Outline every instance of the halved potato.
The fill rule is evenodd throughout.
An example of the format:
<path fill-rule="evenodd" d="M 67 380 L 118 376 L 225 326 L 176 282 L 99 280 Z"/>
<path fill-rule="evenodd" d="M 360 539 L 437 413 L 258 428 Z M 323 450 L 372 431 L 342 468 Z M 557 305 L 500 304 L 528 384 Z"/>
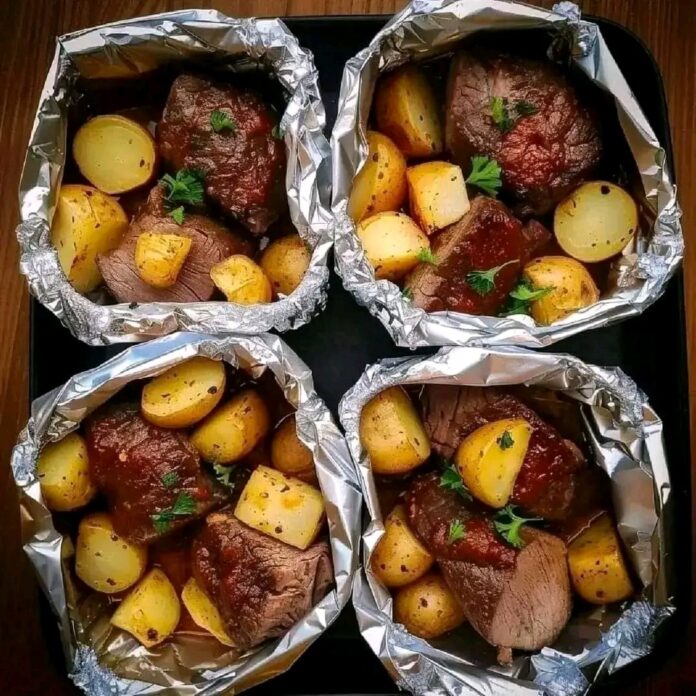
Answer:
<path fill-rule="evenodd" d="M 368 131 L 366 135 L 369 149 L 368 158 L 353 180 L 347 212 L 356 223 L 364 218 L 383 211 L 398 211 L 405 201 L 407 192 L 406 175 L 406 159 L 391 139 L 384 135 L 375 131 Z"/>
<path fill-rule="evenodd" d="M 201 356 L 197 356 L 172 367 L 148 382 L 143 389 L 141 397 L 141 411 L 144 418 L 155 425 L 168 428 L 184 428 L 189 427 L 209 414 L 217 405 L 222 397 L 226 381 L 224 363 Z"/>
<path fill-rule="evenodd" d="M 272 289 L 271 284 L 261 267 L 248 257 L 243 255 L 233 255 L 213 265 L 210 271 L 210 276 L 216 286 L 226 297 L 228 301 L 244 305 L 248 305 L 260 303 L 269 303 L 272 299 Z"/>
<path fill-rule="evenodd" d="M 311 250 L 298 234 L 294 233 L 280 238 L 270 243 L 263 253 L 259 262 L 261 268 L 270 282 L 275 294 L 281 293 L 289 296 L 300 284 L 305 274 L 311 259 Z"/>
<path fill-rule="evenodd" d="M 115 199 L 92 187 L 80 185 L 63 185 L 59 191 L 57 205 L 50 232 L 51 241 L 56 249 L 61 267 L 69 281 L 78 292 L 85 293 L 92 291 L 102 282 L 102 276 L 96 264 L 97 255 L 109 251 L 118 246 L 128 226 L 128 219 L 125 212 Z"/>
<path fill-rule="evenodd" d="M 234 643 L 228 634 L 218 610 L 208 596 L 192 576 L 184 586 L 181 595 L 182 602 L 196 624 L 213 635 L 223 645 L 233 647 Z"/>
<path fill-rule="evenodd" d="M 271 461 L 274 468 L 285 474 L 295 476 L 304 480 L 314 477 L 315 467 L 312 453 L 300 440 L 297 435 L 295 414 L 293 414 L 282 421 L 273 434 L 271 445 Z"/>
<path fill-rule="evenodd" d="M 145 232 L 139 235 L 136 243 L 135 254 L 135 262 L 137 271 L 142 280 L 152 287 L 161 288 L 167 288 L 172 286 L 176 283 L 178 275 L 186 260 L 191 248 L 192 242 L 190 238 L 179 235 L 154 233 Z"/>
<path fill-rule="evenodd" d="M 139 187 L 149 182 L 154 175 L 157 159 L 157 152 L 154 140 L 149 131 L 138 123 L 121 115 L 98 115 L 85 123 L 77 132 L 73 141 L 73 155 L 82 175 L 92 184 L 105 193 L 114 194 L 123 193 Z"/>

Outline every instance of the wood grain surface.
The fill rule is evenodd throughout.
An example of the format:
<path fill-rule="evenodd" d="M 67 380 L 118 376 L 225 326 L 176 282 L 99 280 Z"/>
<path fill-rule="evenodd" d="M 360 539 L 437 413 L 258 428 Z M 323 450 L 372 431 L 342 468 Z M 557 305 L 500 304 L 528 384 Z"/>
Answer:
<path fill-rule="evenodd" d="M 25 148 L 40 92 L 54 49 L 54 37 L 65 32 L 120 19 L 192 6 L 218 9 L 230 15 L 288 16 L 293 15 L 392 13 L 406 3 L 398 0 L 231 0 L 186 2 L 179 0 L 0 0 L 0 132 L 2 139 L 0 170 L 0 229 L 3 235 L 0 253 L 0 517 L 3 532 L 0 547 L 0 693 L 10 696 L 62 695 L 78 693 L 66 677 L 62 654 L 50 654 L 42 635 L 37 583 L 20 547 L 17 499 L 8 463 L 11 448 L 28 415 L 28 299 L 23 278 L 18 273 L 18 251 L 13 232 L 18 219 L 16 191 Z M 662 69 L 667 90 L 681 201 L 685 215 L 685 232 L 688 240 L 696 217 L 696 179 L 692 180 L 696 158 L 696 108 L 696 0 L 579 0 L 583 11 L 615 20 L 631 29 L 649 46 Z M 688 694 L 696 692 L 696 615 L 692 610 L 690 638 L 656 673 L 618 692 L 635 696 Z M 696 283 L 696 246 L 686 243 L 686 280 L 689 363 L 696 349 L 695 323 L 691 314 Z M 692 433 L 696 431 L 696 406 L 692 400 L 696 389 L 696 371 L 692 372 L 690 383 Z M 536 3 L 550 8 L 554 1 L 544 0 Z"/>

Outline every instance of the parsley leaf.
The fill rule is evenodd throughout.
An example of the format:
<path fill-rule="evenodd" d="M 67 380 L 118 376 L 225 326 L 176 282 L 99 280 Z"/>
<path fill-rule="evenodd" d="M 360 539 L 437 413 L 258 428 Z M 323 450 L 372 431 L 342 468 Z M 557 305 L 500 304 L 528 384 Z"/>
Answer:
<path fill-rule="evenodd" d="M 471 271 L 466 274 L 466 281 L 475 292 L 480 295 L 486 295 L 495 289 L 495 278 L 498 272 L 506 266 L 518 262 L 518 259 L 513 259 L 503 264 L 484 271 Z"/>
<path fill-rule="evenodd" d="M 169 471 L 161 476 L 161 482 L 165 488 L 170 488 L 176 485 L 179 481 L 179 474 L 175 471 Z"/>
<path fill-rule="evenodd" d="M 183 517 L 188 516 L 196 512 L 197 506 L 195 501 L 189 492 L 181 491 L 172 506 L 157 513 L 150 515 L 153 525 L 154 530 L 159 534 L 165 533 L 169 528 L 172 521 L 179 517 Z"/>
<path fill-rule="evenodd" d="M 166 203 L 171 206 L 175 204 L 199 204 L 203 203 L 204 186 L 204 177 L 202 173 L 197 170 L 187 169 L 180 169 L 173 178 L 170 174 L 165 174 L 160 180 L 166 191 Z"/>
<path fill-rule="evenodd" d="M 430 248 L 424 247 L 419 252 L 417 256 L 419 261 L 433 265 L 437 265 L 437 259 L 433 252 L 432 252 Z"/>
<path fill-rule="evenodd" d="M 500 315 L 505 316 L 515 314 L 528 314 L 531 303 L 543 297 L 554 289 L 550 287 L 535 289 L 527 279 L 521 279 L 514 289 L 509 293 L 507 301 Z"/>
<path fill-rule="evenodd" d="M 465 526 L 460 520 L 456 519 L 450 523 L 448 538 L 448 544 L 451 544 L 455 542 L 464 538 L 466 534 Z"/>
<path fill-rule="evenodd" d="M 512 129 L 515 120 L 510 116 L 508 104 L 508 99 L 504 97 L 491 97 L 490 104 L 491 116 L 494 122 L 500 131 L 505 133 Z"/>
<path fill-rule="evenodd" d="M 515 110 L 518 116 L 518 117 L 522 117 L 534 115 L 538 112 L 538 108 L 533 104 L 525 100 L 519 100 L 515 102 Z"/>
<path fill-rule="evenodd" d="M 496 442 L 502 450 L 506 450 L 514 445 L 514 441 L 509 431 L 505 429 L 501 436 L 497 438 Z"/>
<path fill-rule="evenodd" d="M 234 132 L 237 126 L 236 122 L 232 116 L 226 112 L 216 109 L 211 113 L 210 122 L 212 129 L 217 133 L 227 129 Z"/>
<path fill-rule="evenodd" d="M 173 209 L 169 213 L 170 217 L 179 225 L 183 224 L 185 214 L 183 205 L 178 207 Z"/>
<path fill-rule="evenodd" d="M 234 469 L 232 466 L 226 466 L 218 464 L 213 464 L 212 466 L 216 479 L 224 486 L 231 490 L 234 488 L 234 482 L 230 480 Z"/>
<path fill-rule="evenodd" d="M 413 301 L 413 293 L 411 289 L 407 287 L 402 290 L 402 294 L 403 298 L 409 301 Z"/>
<path fill-rule="evenodd" d="M 472 166 L 472 170 L 466 180 L 467 183 L 480 189 L 492 197 L 496 197 L 501 186 L 502 186 L 501 175 L 502 170 L 496 160 L 483 156 L 478 155 L 471 158 Z"/>
<path fill-rule="evenodd" d="M 516 514 L 514 506 L 508 505 L 496 513 L 494 520 L 494 526 L 499 535 L 509 544 L 515 548 L 519 549 L 523 548 L 525 544 L 519 533 L 522 527 L 526 524 L 536 521 L 541 521 L 541 518 L 525 518 Z"/>
<path fill-rule="evenodd" d="M 441 475 L 439 485 L 444 488 L 458 493 L 463 497 L 469 500 L 472 500 L 472 496 L 467 488 L 464 484 L 459 472 L 453 464 L 446 460 L 444 468 Z"/>

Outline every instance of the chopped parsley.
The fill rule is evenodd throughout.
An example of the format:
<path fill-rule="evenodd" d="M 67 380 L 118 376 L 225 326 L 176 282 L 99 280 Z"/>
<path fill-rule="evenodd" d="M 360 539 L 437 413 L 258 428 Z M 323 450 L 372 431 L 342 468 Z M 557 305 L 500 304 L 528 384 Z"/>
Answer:
<path fill-rule="evenodd" d="M 165 174 L 160 180 L 166 191 L 166 202 L 168 206 L 172 207 L 176 204 L 190 204 L 194 205 L 203 203 L 204 187 L 204 176 L 200 171 L 191 169 L 180 169 L 173 178 L 170 174 Z"/>
<path fill-rule="evenodd" d="M 218 464 L 212 464 L 215 478 L 223 485 L 229 489 L 234 489 L 234 483 L 231 479 L 233 468 L 232 466 L 226 466 Z"/>
<path fill-rule="evenodd" d="M 501 175 L 502 169 L 496 160 L 481 155 L 477 155 L 471 158 L 472 166 L 472 170 L 466 180 L 467 183 L 480 189 L 492 197 L 496 197 L 502 185 Z"/>
<path fill-rule="evenodd" d="M 515 109 L 517 113 L 520 117 L 530 116 L 535 114 L 538 112 L 538 108 L 533 104 L 525 100 L 520 100 L 515 103 Z"/>
<path fill-rule="evenodd" d="M 433 252 L 432 252 L 430 248 L 424 247 L 419 252 L 417 256 L 419 261 L 433 265 L 437 265 L 437 259 Z"/>
<path fill-rule="evenodd" d="M 499 535 L 509 544 L 515 548 L 520 549 L 526 545 L 520 535 L 520 530 L 524 525 L 534 521 L 541 521 L 541 518 L 525 518 L 516 514 L 514 506 L 508 505 L 496 513 L 494 520 L 494 526 Z"/>
<path fill-rule="evenodd" d="M 150 516 L 152 521 L 154 530 L 159 534 L 167 532 L 172 522 L 178 517 L 184 517 L 195 513 L 197 508 L 196 502 L 188 491 L 181 491 L 172 506 Z"/>
<path fill-rule="evenodd" d="M 448 545 L 453 543 L 464 538 L 466 533 L 465 527 L 463 523 L 459 520 L 455 518 L 450 524 L 448 535 Z"/>
<path fill-rule="evenodd" d="M 212 128 L 217 134 L 225 130 L 230 130 L 234 132 L 237 126 L 236 122 L 232 116 L 226 112 L 216 109 L 211 113 L 210 122 Z"/>
<path fill-rule="evenodd" d="M 502 450 L 506 450 L 514 445 L 514 441 L 509 431 L 505 430 L 500 437 L 497 438 L 497 443 Z"/>
<path fill-rule="evenodd" d="M 407 287 L 402 290 L 402 294 L 403 298 L 409 301 L 413 301 L 413 293 L 411 289 Z"/>
<path fill-rule="evenodd" d="M 525 100 L 518 100 L 511 106 L 508 99 L 504 97 L 492 97 L 490 103 L 490 108 L 491 116 L 495 124 L 502 133 L 508 133 L 520 118 L 533 115 L 538 112 L 538 108 L 533 104 Z"/>
<path fill-rule="evenodd" d="M 509 293 L 507 301 L 500 315 L 505 316 L 515 314 L 529 314 L 531 303 L 542 298 L 555 288 L 549 287 L 535 289 L 527 279 L 521 279 L 514 289 Z"/>
<path fill-rule="evenodd" d="M 179 225 L 183 224 L 185 214 L 183 205 L 178 207 L 173 209 L 169 213 L 170 217 Z"/>
<path fill-rule="evenodd" d="M 179 481 L 179 475 L 174 471 L 169 471 L 161 476 L 161 482 L 165 488 L 170 488 L 176 485 Z"/>
<path fill-rule="evenodd" d="M 484 271 L 471 271 L 466 274 L 466 281 L 471 288 L 479 295 L 486 295 L 493 291 L 495 287 L 495 278 L 498 272 L 506 266 L 518 262 L 518 259 L 513 259 L 503 264 Z"/>
<path fill-rule="evenodd" d="M 465 485 L 456 467 L 450 462 L 446 460 L 444 468 L 441 475 L 439 485 L 444 488 L 456 492 L 466 499 L 471 500 L 472 498 L 471 494 Z"/>

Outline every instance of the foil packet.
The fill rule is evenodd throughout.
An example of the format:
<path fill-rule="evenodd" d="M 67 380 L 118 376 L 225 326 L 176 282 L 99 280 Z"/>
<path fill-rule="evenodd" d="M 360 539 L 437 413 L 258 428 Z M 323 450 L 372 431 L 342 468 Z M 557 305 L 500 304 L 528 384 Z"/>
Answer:
<path fill-rule="evenodd" d="M 345 441 L 323 401 L 316 395 L 309 367 L 279 338 L 268 334 L 252 337 L 237 335 L 222 337 L 191 333 L 179 333 L 130 348 L 95 369 L 76 375 L 65 384 L 34 401 L 30 419 L 13 452 L 11 464 L 20 499 L 23 545 L 55 614 L 71 678 L 89 696 L 129 695 L 192 696 L 241 692 L 289 669 L 308 647 L 333 622 L 350 599 L 354 574 L 357 569 L 362 497 Z M 335 579 L 334 588 L 282 637 L 268 641 L 242 654 L 205 636 L 178 634 L 157 648 L 147 649 L 126 633 L 109 626 L 110 609 L 104 595 L 78 588 L 73 571 L 72 542 L 56 530 L 51 513 L 44 504 L 36 474 L 36 461 L 42 447 L 74 431 L 85 417 L 132 381 L 152 377 L 181 362 L 197 355 L 223 360 L 257 378 L 269 370 L 296 413 L 298 437 L 313 453 L 318 479 L 325 500 Z"/>
<path fill-rule="evenodd" d="M 363 565 L 354 582 L 353 601 L 362 635 L 399 686 L 416 694 L 488 694 L 492 696 L 581 696 L 598 680 L 651 652 L 656 628 L 674 613 L 674 572 L 668 560 L 675 555 L 670 536 L 672 509 L 670 481 L 662 437 L 662 423 L 637 385 L 620 370 L 595 367 L 568 355 L 535 353 L 522 348 L 445 347 L 430 357 L 391 359 L 370 366 L 342 400 L 338 412 L 360 479 L 369 515 L 363 531 Z M 392 596 L 370 570 L 370 558 L 384 531 L 383 518 L 389 511 L 381 509 L 369 459 L 361 444 L 359 432 L 360 413 L 368 400 L 390 385 L 444 384 L 482 386 L 526 385 L 552 390 L 578 403 L 585 438 L 593 461 L 609 475 L 617 526 L 627 552 L 625 556 L 639 582 L 639 597 L 620 608 L 613 606 L 577 607 L 555 643 L 534 654 L 515 651 L 512 665 L 504 667 L 496 662 L 496 651 L 467 624 L 445 637 L 429 642 L 416 637 L 392 619 Z"/>
<path fill-rule="evenodd" d="M 55 55 L 47 76 L 28 146 L 20 187 L 20 221 L 16 233 L 21 248 L 20 267 L 35 298 L 54 313 L 77 338 L 91 345 L 141 341 L 178 331 L 258 333 L 273 329 L 283 332 L 304 325 L 325 306 L 329 274 L 328 256 L 332 243 L 329 206 L 330 176 L 330 149 L 323 133 L 325 113 L 319 90 L 318 75 L 311 53 L 304 50 L 283 22 L 277 19 L 235 19 L 213 10 L 189 10 L 147 16 L 83 30 L 59 37 Z M 312 249 L 311 262 L 302 282 L 293 293 L 269 304 L 246 306 L 227 302 L 110 304 L 99 290 L 84 297 L 69 284 L 48 235 L 66 162 L 69 107 L 83 97 L 78 88 L 78 79 L 102 83 L 107 79 L 133 78 L 174 63 L 239 73 L 259 72 L 274 76 L 287 103 L 280 125 L 288 155 L 285 180 L 291 221 L 299 234 Z"/>
<path fill-rule="evenodd" d="M 383 323 L 398 346 L 411 347 L 451 345 L 519 345 L 536 348 L 548 345 L 579 332 L 603 326 L 638 315 L 659 298 L 683 257 L 683 238 L 675 187 L 666 162 L 666 155 L 621 72 L 596 24 L 581 20 L 578 7 L 570 2 L 557 3 L 552 11 L 506 0 L 414 0 L 382 29 L 365 48 L 345 64 L 336 122 L 332 133 L 333 179 L 332 205 L 335 218 L 335 245 L 336 269 L 349 293 Z M 640 195 L 643 220 L 639 234 L 613 264 L 610 275 L 610 287 L 598 302 L 548 326 L 537 325 L 531 317 L 520 315 L 502 318 L 471 315 L 449 311 L 428 313 L 412 305 L 394 282 L 376 279 L 355 231 L 355 225 L 346 212 L 353 178 L 367 159 L 366 128 L 375 85 L 381 73 L 411 61 L 422 61 L 447 54 L 462 40 L 478 32 L 547 28 L 560 42 L 570 42 L 572 60 L 576 67 L 615 100 L 619 122 L 639 174 L 633 186 Z"/>

